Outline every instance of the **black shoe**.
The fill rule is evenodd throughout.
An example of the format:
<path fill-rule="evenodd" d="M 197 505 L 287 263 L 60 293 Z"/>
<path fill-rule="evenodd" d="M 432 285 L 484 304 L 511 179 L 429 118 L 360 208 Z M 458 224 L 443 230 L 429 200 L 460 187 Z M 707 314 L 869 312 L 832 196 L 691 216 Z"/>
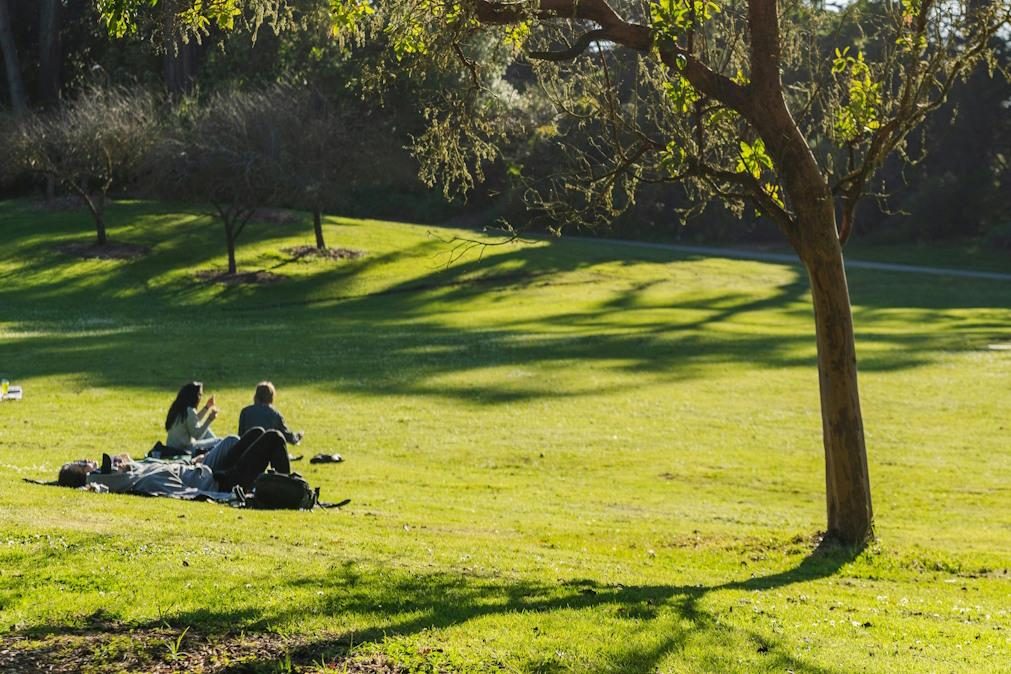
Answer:
<path fill-rule="evenodd" d="M 102 458 L 100 469 L 100 474 L 107 475 L 113 473 L 112 466 L 112 461 L 111 457 L 107 454 L 103 453 Z"/>
<path fill-rule="evenodd" d="M 327 463 L 336 463 L 343 462 L 342 456 L 338 454 L 317 454 L 310 459 L 310 463 L 314 464 Z"/>

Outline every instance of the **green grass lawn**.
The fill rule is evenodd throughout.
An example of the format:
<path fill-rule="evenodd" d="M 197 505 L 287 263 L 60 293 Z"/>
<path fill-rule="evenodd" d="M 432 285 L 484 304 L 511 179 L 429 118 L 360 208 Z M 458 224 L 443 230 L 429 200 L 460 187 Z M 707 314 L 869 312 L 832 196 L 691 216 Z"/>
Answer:
<path fill-rule="evenodd" d="M 152 246 L 149 255 L 133 261 L 80 260 L 58 252 L 60 243 L 88 240 L 86 214 L 44 212 L 25 202 L 0 203 L 0 372 L 25 387 L 24 401 L 0 404 L 0 662 L 77 671 L 660 672 L 1011 672 L 1011 351 L 993 347 L 1011 345 L 1011 283 L 855 270 L 851 276 L 878 541 L 857 556 L 838 549 L 813 554 L 824 519 L 824 482 L 812 317 L 805 276 L 797 266 L 687 256 L 576 240 L 518 243 L 469 251 L 453 262 L 452 231 L 376 221 L 327 220 L 328 243 L 366 251 L 361 260 L 295 261 L 281 249 L 312 242 L 311 225 L 252 223 L 240 242 L 239 267 L 284 276 L 274 284 L 230 286 L 199 283 L 194 272 L 224 266 L 223 232 L 196 211 L 142 203 L 117 204 L 109 214 L 111 239 Z M 95 494 L 26 484 L 21 477 L 52 478 L 62 462 L 111 450 L 141 455 L 162 433 L 164 414 L 179 385 L 200 378 L 223 411 L 214 429 L 230 433 L 260 378 L 278 385 L 277 404 L 294 427 L 307 430 L 303 452 L 341 452 L 345 464 L 299 467 L 327 500 L 353 499 L 343 511 L 264 512 L 160 499 Z"/>

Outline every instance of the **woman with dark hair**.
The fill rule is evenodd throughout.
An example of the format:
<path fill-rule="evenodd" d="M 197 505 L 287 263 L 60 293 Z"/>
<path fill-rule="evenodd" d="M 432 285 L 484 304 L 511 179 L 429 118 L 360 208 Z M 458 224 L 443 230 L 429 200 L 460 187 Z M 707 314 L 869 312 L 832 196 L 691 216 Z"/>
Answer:
<path fill-rule="evenodd" d="M 213 447 L 219 440 L 209 428 L 219 412 L 214 405 L 214 397 L 210 396 L 204 406 L 198 412 L 197 409 L 203 394 L 202 382 L 193 381 L 184 385 L 179 391 L 166 416 L 165 427 L 167 434 L 166 445 L 174 449 L 190 452 L 196 450 L 205 451 Z"/>

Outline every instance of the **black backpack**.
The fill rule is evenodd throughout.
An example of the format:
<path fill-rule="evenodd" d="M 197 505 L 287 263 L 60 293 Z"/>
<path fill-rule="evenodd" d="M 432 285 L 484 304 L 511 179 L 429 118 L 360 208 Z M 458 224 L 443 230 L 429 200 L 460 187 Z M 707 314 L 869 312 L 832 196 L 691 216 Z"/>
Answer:
<path fill-rule="evenodd" d="M 255 478 L 253 489 L 252 505 L 256 508 L 267 509 L 282 509 L 311 510 L 318 504 L 319 488 L 312 489 L 306 480 L 298 473 L 285 474 L 269 470 Z"/>

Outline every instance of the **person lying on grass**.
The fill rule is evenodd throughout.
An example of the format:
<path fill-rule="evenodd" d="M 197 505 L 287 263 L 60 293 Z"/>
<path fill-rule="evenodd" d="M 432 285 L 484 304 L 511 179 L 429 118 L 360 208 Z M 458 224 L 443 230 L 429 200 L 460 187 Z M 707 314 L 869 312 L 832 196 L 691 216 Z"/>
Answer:
<path fill-rule="evenodd" d="M 287 441 L 292 444 L 298 444 L 304 435 L 303 431 L 293 432 L 289 430 L 280 412 L 273 406 L 276 390 L 273 384 L 269 381 L 261 381 L 256 387 L 252 404 L 242 409 L 239 416 L 238 432 L 241 437 L 249 428 L 258 427 L 276 430 L 282 433 Z"/>
<path fill-rule="evenodd" d="M 254 428 L 248 431 L 235 443 L 228 446 L 220 445 L 206 455 L 196 458 L 193 463 L 149 461 L 134 462 L 125 454 L 114 458 L 104 455 L 102 465 L 87 459 L 64 464 L 59 473 L 58 484 L 70 487 L 91 487 L 116 493 L 138 493 L 187 499 L 205 497 L 224 501 L 237 485 L 245 491 L 251 490 L 256 477 L 269 467 L 280 473 L 290 473 L 286 441 L 279 431 Z"/>

